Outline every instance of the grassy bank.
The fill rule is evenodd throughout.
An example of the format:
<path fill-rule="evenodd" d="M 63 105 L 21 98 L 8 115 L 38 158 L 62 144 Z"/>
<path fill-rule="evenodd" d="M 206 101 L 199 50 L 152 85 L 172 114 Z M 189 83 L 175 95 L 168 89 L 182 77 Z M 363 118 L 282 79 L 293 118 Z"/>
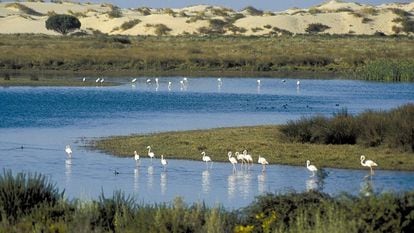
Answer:
<path fill-rule="evenodd" d="M 366 37 L 302 35 L 294 37 L 252 37 L 210 36 L 202 37 L 198 36 L 174 37 L 119 37 L 102 35 L 79 37 L 59 37 L 40 35 L 0 35 L 0 70 L 31 70 L 42 71 L 47 70 L 106 73 L 117 72 L 140 73 L 169 73 L 206 74 L 204 72 L 220 75 L 228 73 L 247 73 L 272 76 L 293 73 L 317 73 L 321 72 L 346 74 L 350 78 L 378 80 L 412 81 L 414 49 L 414 40 L 408 37 Z M 377 65 L 377 61 L 381 62 L 386 60 L 390 62 L 390 66 Z M 384 67 L 388 70 L 398 70 L 381 76 Z M 407 65 L 399 67 L 402 63 Z"/>
<path fill-rule="evenodd" d="M 318 192 L 276 194 L 267 194 L 259 197 L 247 207 L 240 210 L 231 211 L 218 207 L 208 207 L 201 203 L 187 204 L 181 199 L 177 198 L 171 203 L 152 205 L 138 204 L 133 198 L 126 196 L 121 192 L 115 192 L 111 198 L 102 194 L 98 200 L 89 201 L 71 200 L 65 199 L 59 189 L 44 176 L 40 174 L 27 174 L 21 173 L 13 175 L 11 171 L 4 171 L 0 178 L 0 232 L 163 232 L 172 232 L 176 233 L 185 232 L 235 232 L 239 233 L 262 232 L 412 232 L 414 228 L 414 193 L 373 195 L 356 197 L 344 195 L 338 197 L 334 197 Z"/>
<path fill-rule="evenodd" d="M 107 81 L 103 83 L 96 83 L 94 79 L 89 79 L 84 82 L 79 78 L 51 78 L 37 77 L 34 79 L 30 77 L 18 77 L 20 78 L 0 79 L 0 86 L 6 87 L 9 86 L 67 86 L 113 86 L 118 84 L 114 82 Z"/>
<path fill-rule="evenodd" d="M 115 156 L 128 157 L 132 157 L 134 149 L 141 155 L 147 156 L 146 146 L 151 145 L 157 157 L 163 154 L 168 158 L 201 160 L 201 152 L 206 151 L 207 155 L 210 155 L 214 161 L 228 161 L 227 154 L 228 151 L 242 151 L 246 149 L 252 154 L 256 163 L 259 155 L 265 156 L 270 163 L 304 166 L 307 159 L 310 160 L 319 167 L 352 168 L 362 169 L 359 160 L 361 154 L 365 154 L 367 158 L 374 160 L 378 163 L 380 169 L 403 170 L 414 170 L 414 166 L 413 153 L 405 152 L 401 152 L 397 150 L 381 147 L 367 147 L 359 145 L 325 145 L 317 144 L 292 142 L 285 140 L 281 134 L 280 126 L 257 126 L 253 127 L 227 128 L 161 133 L 146 135 L 120 136 L 105 138 L 93 142 L 93 147 Z"/>

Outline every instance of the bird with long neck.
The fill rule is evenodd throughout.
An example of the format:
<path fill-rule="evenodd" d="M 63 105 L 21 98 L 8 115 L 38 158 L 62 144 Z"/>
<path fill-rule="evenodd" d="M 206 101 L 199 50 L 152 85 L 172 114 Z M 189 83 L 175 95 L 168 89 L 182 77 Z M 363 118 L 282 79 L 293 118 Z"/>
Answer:
<path fill-rule="evenodd" d="M 164 172 L 166 169 L 166 165 L 167 167 L 168 163 L 166 159 L 165 160 L 162 154 L 161 156 L 161 164 L 162 164 L 164 168 Z"/>
<path fill-rule="evenodd" d="M 151 164 L 152 163 L 152 159 L 156 156 L 155 155 L 152 151 L 151 153 L 151 146 L 147 146 L 148 152 L 148 156 L 149 156 L 151 160 Z"/>
<path fill-rule="evenodd" d="M 259 154 L 258 162 L 260 165 L 261 163 L 263 167 L 262 168 L 262 172 L 265 172 L 266 168 L 266 164 L 267 165 L 269 164 L 265 158 L 260 156 Z"/>
<path fill-rule="evenodd" d="M 211 157 L 210 156 L 206 156 L 206 153 L 204 151 L 200 154 L 202 154 L 202 161 L 206 162 L 206 165 L 208 169 L 208 162 L 212 163 Z"/>
<path fill-rule="evenodd" d="M 237 162 L 236 158 L 232 157 L 232 153 L 230 150 L 228 153 L 228 158 L 230 162 L 233 166 L 233 172 L 236 172 L 237 168 L 236 170 L 235 164 L 237 164 Z"/>
<path fill-rule="evenodd" d="M 239 152 L 235 152 L 235 155 L 238 161 L 242 160 L 241 161 L 241 168 L 242 166 L 245 162 L 244 154 L 240 154 Z"/>
<path fill-rule="evenodd" d="M 70 146 L 71 145 L 66 145 L 65 152 L 66 152 L 68 157 L 71 158 L 72 156 L 72 150 Z"/>
<path fill-rule="evenodd" d="M 246 161 L 248 165 L 253 164 L 253 159 L 251 155 L 249 154 L 248 154 L 247 150 L 244 150 L 243 152 L 244 158 Z"/>
<path fill-rule="evenodd" d="M 361 165 L 365 167 L 369 167 L 370 169 L 371 174 L 374 174 L 373 168 L 371 167 L 375 167 L 378 166 L 377 163 L 373 162 L 375 161 L 369 160 L 365 160 L 365 156 L 363 155 L 362 154 L 360 158 L 361 164 Z"/>
<path fill-rule="evenodd" d="M 312 177 L 316 174 L 314 173 L 318 171 L 317 170 L 316 166 L 312 165 L 310 165 L 310 161 L 308 160 L 307 159 L 306 165 L 307 169 L 312 172 Z"/>

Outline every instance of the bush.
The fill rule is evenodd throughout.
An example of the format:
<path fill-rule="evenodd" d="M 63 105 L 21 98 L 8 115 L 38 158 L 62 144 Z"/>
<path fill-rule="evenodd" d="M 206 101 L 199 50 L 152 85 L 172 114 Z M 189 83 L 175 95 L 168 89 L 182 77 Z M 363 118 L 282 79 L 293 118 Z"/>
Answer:
<path fill-rule="evenodd" d="M 309 24 L 307 28 L 305 30 L 306 32 L 311 34 L 312 33 L 318 33 L 323 32 L 331 27 L 328 26 L 320 23 L 311 23 L 313 24 Z"/>
<path fill-rule="evenodd" d="M 68 34 L 67 33 L 80 28 L 81 24 L 79 20 L 75 17 L 70 15 L 58 14 L 57 15 L 53 15 L 49 17 L 46 21 L 46 28 L 49 30 L 53 30 L 64 35 Z"/>
<path fill-rule="evenodd" d="M 326 118 L 321 116 L 317 116 L 306 118 L 304 117 L 295 121 L 288 121 L 286 125 L 281 126 L 281 132 L 288 140 L 296 142 L 307 143 L 334 144 L 359 144 L 367 146 L 378 146 L 385 145 L 391 148 L 399 149 L 403 151 L 407 151 L 414 152 L 414 121 L 412 120 L 414 115 L 414 104 L 408 104 L 387 112 L 366 111 L 357 116 L 350 115 L 344 110 L 336 114 L 331 118 Z"/>
<path fill-rule="evenodd" d="M 124 29 L 124 31 L 132 28 L 141 22 L 141 20 L 137 19 L 133 19 L 135 20 L 131 20 L 123 23 L 120 27 L 123 31 Z"/>
<path fill-rule="evenodd" d="M 108 17 L 111 18 L 119 18 L 123 16 L 123 15 L 120 9 L 118 8 L 120 7 L 112 6 L 111 4 L 111 10 L 107 12 Z"/>
<path fill-rule="evenodd" d="M 242 11 L 246 11 L 249 14 L 253 16 L 261 16 L 263 15 L 263 11 L 261 10 L 259 10 L 251 6 L 247 6 L 246 8 L 242 9 Z"/>
<path fill-rule="evenodd" d="M 154 24 L 155 30 L 156 31 L 154 31 L 157 36 L 167 35 L 171 30 L 172 32 L 172 29 L 163 24 L 156 24 L 155 26 Z"/>
<path fill-rule="evenodd" d="M 63 198 L 63 191 L 61 194 L 57 189 L 55 184 L 50 183 L 46 177 L 40 174 L 31 174 L 19 173 L 14 176 L 10 170 L 3 170 L 3 173 L 0 177 L 0 194 L 1 216 L 6 216 L 10 222 L 14 222 L 19 218 L 30 213 L 34 209 L 45 203 L 52 206 L 54 205 Z"/>

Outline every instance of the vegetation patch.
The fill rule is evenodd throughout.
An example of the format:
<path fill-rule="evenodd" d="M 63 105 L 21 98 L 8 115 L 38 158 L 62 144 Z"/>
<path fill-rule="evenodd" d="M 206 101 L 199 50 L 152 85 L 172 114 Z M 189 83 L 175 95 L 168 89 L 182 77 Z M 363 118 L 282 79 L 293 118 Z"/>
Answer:
<path fill-rule="evenodd" d="M 7 8 L 13 8 L 17 9 L 22 12 L 29 15 L 38 16 L 43 16 L 43 14 L 36 11 L 31 8 L 30 8 L 23 4 L 19 3 L 9 3 L 4 6 Z"/>
<path fill-rule="evenodd" d="M 305 30 L 306 32 L 311 34 L 314 33 L 319 33 L 323 32 L 331 27 L 328 26 L 320 23 L 311 23 L 313 24 L 309 24 L 307 28 Z"/>
<path fill-rule="evenodd" d="M 249 15 L 256 16 L 262 16 L 264 12 L 261 10 L 255 8 L 251 6 L 247 6 L 246 8 L 242 9 L 242 11 L 246 11 Z"/>
<path fill-rule="evenodd" d="M 121 29 L 125 31 L 126 30 L 130 29 L 134 27 L 142 21 L 138 19 L 133 19 L 135 20 L 131 20 L 123 23 L 120 27 Z"/>

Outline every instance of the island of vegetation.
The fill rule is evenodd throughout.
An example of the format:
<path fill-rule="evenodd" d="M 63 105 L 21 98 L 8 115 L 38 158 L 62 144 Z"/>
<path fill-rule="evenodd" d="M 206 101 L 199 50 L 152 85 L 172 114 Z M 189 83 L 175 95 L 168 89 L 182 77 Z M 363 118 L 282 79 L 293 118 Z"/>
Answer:
<path fill-rule="evenodd" d="M 162 154 L 167 158 L 201 160 L 201 152 L 205 151 L 214 161 L 228 162 L 227 152 L 248 150 L 249 154 L 253 155 L 256 162 L 259 155 L 266 157 L 269 163 L 305 166 L 306 160 L 310 160 L 319 167 L 348 168 L 362 169 L 359 156 L 363 155 L 379 163 L 379 169 L 400 170 L 414 170 L 414 120 L 414 104 L 408 104 L 386 112 L 367 111 L 355 116 L 348 114 L 345 110 L 337 113 L 332 117 L 315 116 L 294 121 L 289 121 L 286 125 L 211 129 L 160 133 L 145 135 L 117 136 L 92 141 L 90 146 L 94 148 L 116 156 L 132 158 L 134 150 L 144 157 L 148 154 L 146 148 L 149 144 L 158 156 Z"/>

